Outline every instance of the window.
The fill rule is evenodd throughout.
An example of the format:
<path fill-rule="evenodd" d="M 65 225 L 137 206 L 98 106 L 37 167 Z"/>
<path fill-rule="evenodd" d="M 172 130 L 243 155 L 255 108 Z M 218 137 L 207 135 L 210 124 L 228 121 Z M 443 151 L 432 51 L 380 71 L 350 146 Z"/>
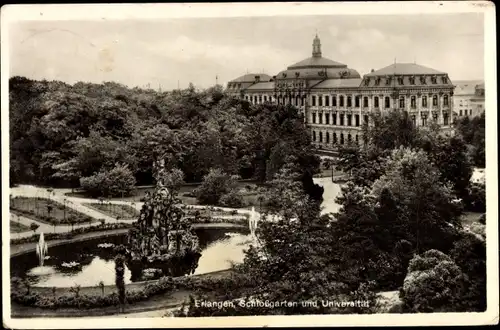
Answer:
<path fill-rule="evenodd" d="M 366 78 L 364 82 L 364 86 L 369 86 L 370 79 L 368 78 Z"/>
<path fill-rule="evenodd" d="M 448 106 L 449 104 L 449 100 L 448 95 L 444 95 L 443 100 L 443 102 L 444 106 Z"/>
<path fill-rule="evenodd" d="M 347 99 L 347 107 L 352 107 L 352 100 L 351 96 L 348 96 Z"/>
<path fill-rule="evenodd" d="M 364 97 L 363 100 L 363 107 L 367 108 L 368 106 L 368 97 Z"/>
<path fill-rule="evenodd" d="M 392 81 L 392 78 L 388 77 L 387 79 L 386 77 L 386 85 L 390 85 Z"/>
<path fill-rule="evenodd" d="M 332 113 L 332 123 L 333 125 L 337 125 L 337 113 L 333 112 L 335 113 Z"/>
<path fill-rule="evenodd" d="M 323 96 L 321 95 L 319 96 L 318 97 L 318 104 L 319 106 L 323 106 Z"/>
<path fill-rule="evenodd" d="M 332 106 L 335 107 L 337 106 L 337 100 L 336 95 L 332 95 Z"/>
<path fill-rule="evenodd" d="M 432 100 L 433 106 L 438 106 L 438 100 L 437 95 L 434 95 L 433 98 L 433 102 Z"/>
<path fill-rule="evenodd" d="M 443 116 L 443 124 L 446 125 L 444 126 L 449 125 L 449 120 L 448 113 L 444 113 Z"/>
<path fill-rule="evenodd" d="M 425 76 L 421 76 L 420 79 L 421 84 L 424 85 L 426 84 L 426 77 Z"/>
<path fill-rule="evenodd" d="M 422 126 L 426 126 L 427 122 L 427 117 L 426 115 L 422 115 L 421 122 L 422 120 Z"/>
<path fill-rule="evenodd" d="M 262 103 L 262 95 L 259 95 L 259 103 Z"/>
<path fill-rule="evenodd" d="M 404 97 L 400 97 L 399 102 L 399 108 L 405 108 L 405 99 Z"/>
<path fill-rule="evenodd" d="M 411 108 L 416 108 L 416 96 L 411 96 Z"/>
<path fill-rule="evenodd" d="M 427 106 L 427 96 L 422 96 L 422 107 L 426 108 Z"/>
<path fill-rule="evenodd" d="M 355 96 L 355 107 L 358 108 L 360 107 L 360 98 L 359 96 Z"/>
<path fill-rule="evenodd" d="M 301 100 L 301 105 L 304 106 L 305 102 L 305 96 L 303 96 Z"/>
<path fill-rule="evenodd" d="M 264 102 L 267 102 L 267 97 L 268 96 L 264 95 Z"/>
<path fill-rule="evenodd" d="M 359 138 L 357 133 L 355 136 L 355 140 L 358 145 L 359 142 Z"/>
<path fill-rule="evenodd" d="M 347 126 L 352 126 L 352 115 L 348 114 L 347 117 Z"/>
<path fill-rule="evenodd" d="M 443 84 L 447 84 L 447 78 L 446 77 L 442 77 L 442 82 Z"/>
<path fill-rule="evenodd" d="M 316 141 L 316 131 L 313 131 L 313 141 Z"/>
<path fill-rule="evenodd" d="M 249 96 L 247 95 L 245 95 L 245 100 L 249 101 L 247 100 L 249 100 Z"/>
<path fill-rule="evenodd" d="M 329 132 L 324 133 L 326 134 L 326 143 L 329 143 L 330 141 L 330 137 Z"/>
<path fill-rule="evenodd" d="M 344 97 L 342 94 L 339 98 L 339 103 L 340 107 L 344 107 Z"/>
<path fill-rule="evenodd" d="M 411 85 L 414 85 L 415 83 L 415 78 L 414 77 L 410 77 L 409 80 Z"/>
<path fill-rule="evenodd" d="M 414 115 L 412 115 L 411 118 L 412 123 L 415 128 L 416 125 L 416 116 Z"/>
<path fill-rule="evenodd" d="M 400 85 L 404 85 L 404 81 L 403 77 L 399 77 L 398 80 L 398 84 Z"/>
<path fill-rule="evenodd" d="M 439 114 L 435 113 L 433 115 L 433 121 L 436 122 L 438 121 L 438 115 Z"/>
<path fill-rule="evenodd" d="M 323 122 L 322 118 L 323 120 L 323 113 L 320 113 L 318 114 L 319 124 L 322 124 Z"/>
<path fill-rule="evenodd" d="M 343 146 L 344 142 L 344 134 L 342 133 L 340 133 L 340 144 L 342 144 Z"/>
<path fill-rule="evenodd" d="M 325 98 L 325 106 L 330 106 L 330 99 L 328 95 L 326 95 Z"/>
<path fill-rule="evenodd" d="M 323 136 L 322 132 L 319 132 L 319 142 L 322 143 L 323 141 Z"/>
<path fill-rule="evenodd" d="M 312 121 L 314 125 L 316 122 L 316 113 L 312 113 Z"/>
<path fill-rule="evenodd" d="M 463 114 L 461 108 L 459 111 L 459 116 L 462 116 Z"/>
<path fill-rule="evenodd" d="M 337 142 L 337 134 L 335 133 L 333 133 L 333 137 L 332 141 L 333 139 L 333 144 L 336 144 Z"/>
<path fill-rule="evenodd" d="M 377 77 L 375 80 L 375 86 L 379 86 L 381 78 Z"/>
<path fill-rule="evenodd" d="M 344 114 L 340 114 L 340 126 L 344 126 Z"/>
<path fill-rule="evenodd" d="M 330 114 L 329 113 L 325 113 L 325 124 L 328 125 L 329 125 Z"/>
<path fill-rule="evenodd" d="M 257 104 L 255 103 L 257 103 L 257 97 L 255 94 L 253 98 L 253 103 Z"/>
<path fill-rule="evenodd" d="M 368 115 L 364 115 L 364 123 L 367 124 L 368 124 L 369 120 L 369 119 Z"/>
<path fill-rule="evenodd" d="M 434 75 L 432 78 L 431 76 L 431 80 L 432 84 L 436 84 L 437 83 L 437 79 Z"/>
<path fill-rule="evenodd" d="M 311 99 L 312 106 L 316 106 L 316 97 L 317 96 L 313 95 L 312 94 Z"/>
<path fill-rule="evenodd" d="M 350 133 L 348 135 L 348 142 L 351 142 L 352 141 L 352 137 Z"/>
<path fill-rule="evenodd" d="M 374 98 L 374 106 L 375 108 L 379 108 L 379 98 L 380 97 L 376 96 Z"/>
<path fill-rule="evenodd" d="M 355 126 L 358 127 L 360 126 L 360 120 L 359 115 L 355 115 Z"/>
<path fill-rule="evenodd" d="M 390 99 L 387 95 L 385 98 L 385 108 L 390 108 Z"/>

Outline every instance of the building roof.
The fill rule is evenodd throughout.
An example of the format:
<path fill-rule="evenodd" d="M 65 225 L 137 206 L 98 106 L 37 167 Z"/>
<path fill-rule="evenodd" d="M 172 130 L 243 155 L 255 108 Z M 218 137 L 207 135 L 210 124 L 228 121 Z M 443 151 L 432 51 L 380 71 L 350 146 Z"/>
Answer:
<path fill-rule="evenodd" d="M 259 82 L 248 87 L 246 90 L 274 90 L 274 82 Z"/>
<path fill-rule="evenodd" d="M 383 88 L 392 87 L 403 87 L 401 88 L 416 86 L 429 86 L 442 87 L 444 86 L 449 87 L 453 86 L 450 79 L 444 75 L 437 77 L 433 80 L 432 75 L 419 75 L 413 78 L 412 75 L 406 75 L 396 74 L 396 76 L 387 74 L 384 75 L 365 75 L 362 82 L 360 86 L 363 87 L 379 87 Z"/>
<path fill-rule="evenodd" d="M 464 80 L 460 80 L 462 81 L 452 81 L 455 86 L 454 95 L 458 96 L 463 95 L 471 95 L 475 94 L 476 86 L 480 85 L 483 81 L 473 80 L 468 80 L 470 81 Z M 484 88 L 484 83 L 483 86 Z"/>
<path fill-rule="evenodd" d="M 234 83 L 232 82 L 241 82 L 239 83 L 246 82 L 255 82 L 258 76 L 260 79 L 260 81 L 269 81 L 271 80 L 271 76 L 268 75 L 263 73 L 249 73 L 232 80 L 228 82 Z"/>
<path fill-rule="evenodd" d="M 414 63 L 395 63 L 388 66 L 365 75 L 366 76 L 394 75 L 419 75 L 430 74 L 428 75 L 437 74 L 444 74 L 446 73 Z"/>
<path fill-rule="evenodd" d="M 312 89 L 321 89 L 340 88 L 346 88 L 359 87 L 361 83 L 362 79 L 358 79 L 356 78 L 354 79 L 328 79 L 312 87 Z"/>
<path fill-rule="evenodd" d="M 312 56 L 296 63 L 288 67 L 288 69 L 292 69 L 313 68 L 347 68 L 347 65 L 334 61 L 324 57 Z"/>
<path fill-rule="evenodd" d="M 276 77 L 276 79 L 295 79 L 319 80 L 330 79 L 344 79 L 361 78 L 359 74 L 356 70 L 348 68 L 321 68 L 309 67 L 311 68 L 292 69 L 288 69 L 280 72 Z"/>

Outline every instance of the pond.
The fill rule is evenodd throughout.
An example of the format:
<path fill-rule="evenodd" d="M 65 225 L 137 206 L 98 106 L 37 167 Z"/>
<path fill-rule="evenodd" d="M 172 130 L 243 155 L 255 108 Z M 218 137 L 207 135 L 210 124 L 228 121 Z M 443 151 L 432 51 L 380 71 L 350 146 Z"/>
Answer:
<path fill-rule="evenodd" d="M 331 177 L 323 177 L 321 178 L 314 178 L 313 181 L 324 188 L 323 201 L 321 205 L 322 209 L 321 214 L 334 213 L 338 211 L 341 206 L 335 202 L 336 197 L 340 195 L 341 185 L 337 183 L 332 182 Z"/>
<path fill-rule="evenodd" d="M 40 268 L 38 259 L 35 252 L 11 258 L 11 275 L 27 279 L 33 286 L 48 287 L 97 286 L 101 280 L 106 285 L 115 285 L 115 270 L 113 246 L 126 243 L 126 235 L 121 235 L 95 239 L 83 242 L 49 248 L 47 257 L 44 262 L 44 267 Z M 247 229 L 230 228 L 232 229 L 212 228 L 208 229 L 195 229 L 202 250 L 198 264 L 192 275 L 202 274 L 231 268 L 232 263 L 242 263 L 244 256 L 244 251 L 249 247 L 251 240 Z M 132 283 L 131 272 L 127 267 L 125 273 L 125 284 Z"/>

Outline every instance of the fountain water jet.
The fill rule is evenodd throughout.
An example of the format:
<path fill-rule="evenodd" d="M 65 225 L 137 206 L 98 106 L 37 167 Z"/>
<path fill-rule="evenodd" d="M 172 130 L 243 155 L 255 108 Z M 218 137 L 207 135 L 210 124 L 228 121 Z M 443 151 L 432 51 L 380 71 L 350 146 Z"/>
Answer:
<path fill-rule="evenodd" d="M 33 268 L 30 272 L 31 275 L 44 275 L 52 273 L 54 271 L 52 267 L 48 267 L 44 266 L 44 262 L 46 255 L 48 252 L 48 246 L 44 239 L 44 236 L 43 231 L 40 235 L 40 236 L 39 240 L 36 246 L 36 253 L 38 257 L 39 261 L 39 267 L 37 267 Z"/>
<path fill-rule="evenodd" d="M 255 239 L 256 237 L 256 233 L 257 225 L 259 218 L 256 214 L 255 209 L 253 206 L 251 212 L 249 219 L 249 222 L 250 236 Z"/>

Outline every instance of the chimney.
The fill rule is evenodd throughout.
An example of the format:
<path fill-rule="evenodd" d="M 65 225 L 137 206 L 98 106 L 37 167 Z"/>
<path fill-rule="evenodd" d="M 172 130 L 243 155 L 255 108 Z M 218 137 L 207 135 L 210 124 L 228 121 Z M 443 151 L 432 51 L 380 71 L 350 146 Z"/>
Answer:
<path fill-rule="evenodd" d="M 372 70 L 369 72 L 373 73 L 374 71 L 374 69 L 370 69 Z"/>
<path fill-rule="evenodd" d="M 256 83 L 260 82 L 260 75 L 256 75 L 255 77 L 255 81 Z"/>

